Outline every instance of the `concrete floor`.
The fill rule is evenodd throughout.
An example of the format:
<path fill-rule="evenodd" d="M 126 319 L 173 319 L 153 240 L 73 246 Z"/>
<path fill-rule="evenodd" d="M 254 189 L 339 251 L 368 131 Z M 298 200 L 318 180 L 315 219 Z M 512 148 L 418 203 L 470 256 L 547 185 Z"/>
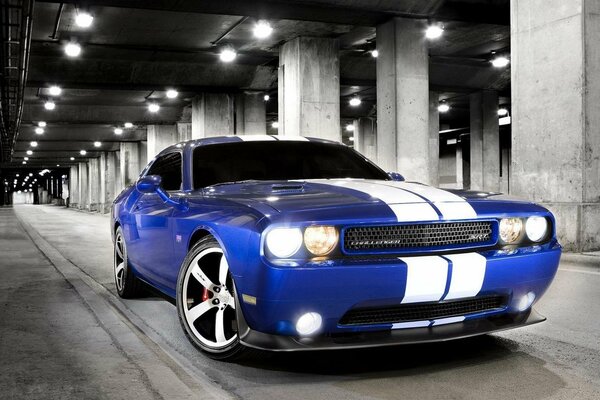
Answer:
<path fill-rule="evenodd" d="M 263 360 L 236 364 L 215 362 L 202 355 L 189 344 L 179 326 L 174 306 L 163 299 L 150 296 L 143 299 L 124 301 L 115 296 L 112 277 L 112 253 L 108 217 L 51 206 L 18 206 L 0 209 L 0 282 L 2 300 L 0 310 L 0 398 L 161 398 L 328 399 L 433 399 L 437 398 L 470 399 L 599 399 L 600 390 L 600 270 L 585 263 L 563 262 L 552 287 L 536 308 L 549 319 L 545 323 L 499 334 L 446 343 L 371 350 L 274 355 Z"/>

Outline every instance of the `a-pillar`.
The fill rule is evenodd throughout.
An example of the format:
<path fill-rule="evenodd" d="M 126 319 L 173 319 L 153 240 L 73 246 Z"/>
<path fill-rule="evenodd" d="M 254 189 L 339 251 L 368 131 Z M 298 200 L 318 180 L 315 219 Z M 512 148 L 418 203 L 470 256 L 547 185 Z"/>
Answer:
<path fill-rule="evenodd" d="M 191 119 L 192 133 L 192 139 L 228 135 L 233 135 L 235 131 L 234 116 L 234 96 L 229 94 L 217 93 L 202 93 L 192 100 L 192 115 Z"/>
<path fill-rule="evenodd" d="M 559 240 L 565 249 L 579 251 L 600 250 L 600 133 L 600 114 L 597 109 L 600 99 L 600 2 L 593 0 L 548 0 L 542 3 L 538 1 L 511 1 L 511 20 L 512 148 L 510 178 L 510 193 L 546 205 L 556 215 Z"/>
<path fill-rule="evenodd" d="M 99 212 L 106 213 L 110 211 L 110 207 L 117 193 L 117 174 L 118 170 L 117 165 L 117 152 L 105 152 L 101 154 L 100 161 L 100 201 Z"/>
<path fill-rule="evenodd" d="M 377 123 L 378 127 L 377 148 L 377 162 L 384 170 L 399 172 L 409 180 L 430 183 L 432 175 L 429 150 L 429 61 L 427 44 L 424 33 L 426 29 L 426 20 L 417 19 L 395 18 L 377 27 L 377 47 L 379 54 L 377 61 Z"/>
<path fill-rule="evenodd" d="M 159 153 L 166 148 L 178 142 L 178 137 L 177 126 L 173 124 L 174 125 L 147 125 L 147 160 L 151 160 Z"/>
<path fill-rule="evenodd" d="M 145 163 L 141 164 L 141 150 L 145 151 L 142 158 L 146 159 L 145 146 L 143 146 L 141 142 L 120 142 L 120 182 L 122 187 L 126 187 L 134 183 L 140 175 L 141 170 L 145 167 Z"/>
<path fill-rule="evenodd" d="M 373 118 L 356 118 L 353 123 L 354 129 L 354 149 L 362 154 L 367 158 L 375 162 L 376 158 L 376 139 L 377 129 L 376 122 Z"/>
<path fill-rule="evenodd" d="M 93 212 L 96 211 L 101 211 L 101 201 L 100 197 L 101 181 L 100 158 L 90 158 L 88 161 L 88 188 L 87 188 L 89 199 L 89 206 L 88 210 Z"/>
<path fill-rule="evenodd" d="M 79 204 L 79 187 L 78 168 L 77 164 L 70 167 L 69 180 L 69 207 L 78 208 Z"/>
<path fill-rule="evenodd" d="M 236 135 L 266 135 L 266 107 L 263 93 L 244 93 L 236 95 L 235 110 L 235 131 Z"/>
<path fill-rule="evenodd" d="M 477 92 L 470 95 L 470 188 L 474 190 L 480 190 L 496 192 L 500 191 L 500 145 L 498 115 L 498 95 L 496 91 L 486 90 L 487 91 Z"/>
<path fill-rule="evenodd" d="M 78 162 L 78 183 L 79 195 L 78 208 L 84 210 L 89 209 L 88 178 L 88 167 L 87 162 Z"/>
<path fill-rule="evenodd" d="M 313 136 L 337 141 L 341 141 L 340 116 L 340 83 L 339 60 L 339 44 L 336 39 L 304 37 L 298 37 L 283 44 L 280 50 L 278 80 L 278 106 L 279 134 L 293 136 Z"/>

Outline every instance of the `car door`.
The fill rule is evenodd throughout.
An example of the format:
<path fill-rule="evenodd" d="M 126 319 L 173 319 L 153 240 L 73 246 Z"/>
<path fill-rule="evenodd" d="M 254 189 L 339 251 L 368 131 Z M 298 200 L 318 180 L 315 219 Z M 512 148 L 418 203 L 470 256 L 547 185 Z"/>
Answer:
<path fill-rule="evenodd" d="M 160 287 L 168 287 L 167 276 L 168 267 L 173 259 L 172 218 L 174 210 L 172 206 L 165 203 L 157 193 L 147 193 L 140 196 L 133 207 L 132 212 L 138 237 L 130 247 L 130 251 L 135 253 L 133 260 L 140 271 L 148 280 Z M 176 151 L 159 156 L 154 162 L 145 175 L 157 175 L 161 177 L 161 187 L 171 196 L 178 197 L 181 191 L 182 175 L 182 156 L 180 152 Z"/>

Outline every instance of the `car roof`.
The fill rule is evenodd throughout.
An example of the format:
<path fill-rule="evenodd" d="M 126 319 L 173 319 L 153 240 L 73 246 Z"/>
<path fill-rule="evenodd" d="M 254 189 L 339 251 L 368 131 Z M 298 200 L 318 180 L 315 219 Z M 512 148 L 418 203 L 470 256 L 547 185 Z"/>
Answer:
<path fill-rule="evenodd" d="M 339 142 L 319 138 L 299 136 L 292 136 L 262 135 L 229 135 L 225 136 L 219 136 L 196 139 L 180 142 L 166 148 L 159 153 L 159 155 L 178 149 L 188 147 L 194 147 L 217 144 L 229 143 L 252 142 L 292 141 L 299 141 L 325 143 L 343 145 Z"/>

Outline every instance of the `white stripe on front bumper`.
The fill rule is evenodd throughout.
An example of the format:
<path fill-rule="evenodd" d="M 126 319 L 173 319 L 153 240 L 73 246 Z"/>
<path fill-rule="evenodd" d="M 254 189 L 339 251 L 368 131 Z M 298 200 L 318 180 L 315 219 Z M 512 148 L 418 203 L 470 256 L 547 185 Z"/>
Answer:
<path fill-rule="evenodd" d="M 465 253 L 461 254 L 445 255 L 452 263 L 452 269 L 451 280 L 448 294 L 444 298 L 444 300 L 472 297 L 477 295 L 481 291 L 486 271 L 486 258 L 478 253 Z"/>
<path fill-rule="evenodd" d="M 418 257 L 400 257 L 399 259 L 407 264 L 407 276 L 405 293 L 401 303 L 409 303 L 435 301 L 439 301 L 444 294 L 447 281 L 448 269 L 448 262 L 441 257 L 435 256 L 422 256 Z"/>

